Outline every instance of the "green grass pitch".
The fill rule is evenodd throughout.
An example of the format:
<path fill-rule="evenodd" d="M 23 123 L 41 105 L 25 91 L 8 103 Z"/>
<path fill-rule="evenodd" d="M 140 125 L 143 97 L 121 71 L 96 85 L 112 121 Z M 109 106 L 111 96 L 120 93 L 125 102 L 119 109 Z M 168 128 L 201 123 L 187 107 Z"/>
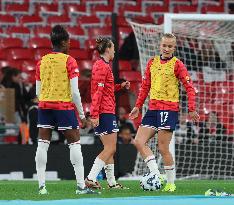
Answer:
<path fill-rule="evenodd" d="M 175 195 L 204 195 L 205 191 L 210 188 L 226 190 L 224 191 L 229 192 L 234 192 L 234 180 L 196 180 L 176 181 L 177 191 L 173 193 L 164 193 L 160 191 L 149 191 L 147 192 L 142 190 L 139 185 L 139 181 L 121 181 L 122 184 L 130 188 L 129 190 L 108 190 L 107 187 L 106 181 L 102 181 L 102 186 L 106 189 L 101 190 L 102 194 L 98 195 L 76 195 L 75 192 L 76 184 L 75 186 L 75 181 L 67 181 L 63 180 L 65 181 L 47 182 L 47 188 L 49 192 L 49 195 L 43 196 L 38 196 L 38 187 L 37 182 L 33 181 L 0 181 L 0 200 L 14 200 L 18 199 L 25 200 L 50 200 L 69 199 L 73 199 L 87 197 L 100 197 L 104 198 L 111 197 L 125 197 L 148 196 L 152 196 Z"/>

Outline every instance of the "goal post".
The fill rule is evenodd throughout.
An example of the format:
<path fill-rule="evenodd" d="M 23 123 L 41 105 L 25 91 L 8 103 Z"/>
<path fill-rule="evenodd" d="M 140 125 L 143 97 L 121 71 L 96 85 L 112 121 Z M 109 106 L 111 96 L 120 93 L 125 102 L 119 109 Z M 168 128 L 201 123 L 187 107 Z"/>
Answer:
<path fill-rule="evenodd" d="M 172 33 L 173 31 L 173 26 L 172 28 L 173 20 L 193 21 L 234 21 L 234 15 L 226 14 L 179 14 L 169 13 L 165 13 L 164 16 L 164 23 L 163 25 L 164 29 L 164 33 Z"/>
<path fill-rule="evenodd" d="M 219 179 L 226 178 L 234 178 L 233 164 L 234 158 L 233 152 L 234 146 L 232 139 L 234 135 L 234 85 L 233 78 L 228 77 L 234 73 L 234 37 L 233 33 L 234 27 L 234 15 L 222 14 L 176 14 L 166 13 L 164 16 L 164 25 L 141 24 L 129 21 L 133 29 L 136 39 L 139 51 L 141 70 L 142 76 L 148 60 L 154 56 L 159 54 L 159 43 L 163 33 L 174 33 L 177 38 L 177 43 L 176 56 L 183 61 L 189 72 L 193 81 L 197 94 L 196 102 L 198 111 L 201 117 L 201 121 L 198 125 L 194 125 L 188 122 L 186 95 L 184 88 L 180 89 L 180 121 L 178 129 L 174 133 L 170 146 L 170 150 L 176 163 L 176 172 L 177 178 L 215 178 Z M 136 175 L 142 175 L 147 171 L 147 167 L 138 153 L 133 174 Z M 148 143 L 158 158 L 159 168 L 162 163 L 161 158 L 156 150 L 156 140 L 154 138 Z M 143 108 L 143 116 L 147 106 L 146 102 Z M 231 46 L 233 42 L 233 57 L 231 54 Z"/>

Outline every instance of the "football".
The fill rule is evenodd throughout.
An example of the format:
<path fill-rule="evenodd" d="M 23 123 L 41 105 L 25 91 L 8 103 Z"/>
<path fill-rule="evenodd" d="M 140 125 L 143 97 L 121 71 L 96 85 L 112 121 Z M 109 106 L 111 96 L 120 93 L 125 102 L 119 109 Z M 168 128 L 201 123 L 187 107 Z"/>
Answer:
<path fill-rule="evenodd" d="M 161 183 L 159 177 L 155 174 L 151 173 L 147 173 L 143 175 L 141 181 L 140 179 L 140 184 L 141 188 L 145 191 L 156 191 L 161 189 Z"/>

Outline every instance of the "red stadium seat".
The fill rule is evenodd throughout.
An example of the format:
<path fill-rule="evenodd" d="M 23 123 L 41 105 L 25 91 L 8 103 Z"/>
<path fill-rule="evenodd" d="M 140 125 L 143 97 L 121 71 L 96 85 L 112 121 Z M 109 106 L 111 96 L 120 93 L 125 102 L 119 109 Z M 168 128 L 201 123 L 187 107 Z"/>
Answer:
<path fill-rule="evenodd" d="M 112 35 L 112 31 L 111 27 L 102 27 L 100 28 L 88 28 L 88 32 L 89 38 L 93 38 L 95 39 L 99 36 L 111 37 Z"/>
<path fill-rule="evenodd" d="M 79 70 L 91 70 L 93 65 L 93 62 L 90 60 L 80 60 L 76 63 L 78 63 L 78 66 Z"/>
<path fill-rule="evenodd" d="M 125 38 L 133 31 L 131 27 L 119 27 L 119 37 L 123 39 Z"/>
<path fill-rule="evenodd" d="M 227 134 L 231 136 L 234 134 L 234 125 L 232 124 L 228 124 L 227 127 Z"/>
<path fill-rule="evenodd" d="M 35 27 L 33 32 L 34 34 L 34 36 L 42 38 L 50 38 L 51 28 L 50 26 L 46 26 L 44 27 Z"/>
<path fill-rule="evenodd" d="M 47 22 L 48 24 L 53 26 L 57 24 L 63 25 L 67 25 L 68 26 L 72 24 L 71 19 L 67 16 L 61 15 L 63 16 L 59 15 L 55 15 L 53 16 L 49 16 L 47 20 Z"/>
<path fill-rule="evenodd" d="M 234 72 L 230 72 L 227 77 L 227 81 L 228 80 L 232 82 L 234 82 Z"/>
<path fill-rule="evenodd" d="M 90 51 L 92 52 L 96 47 L 96 39 L 88 39 L 90 40 L 86 40 L 85 43 L 85 48 Z"/>
<path fill-rule="evenodd" d="M 175 5 L 174 8 L 173 12 L 176 13 L 197 13 L 198 11 L 198 5 Z"/>
<path fill-rule="evenodd" d="M 36 80 L 35 77 L 36 71 L 34 70 L 30 71 L 26 71 L 28 72 L 23 71 L 21 75 L 24 83 L 29 84 L 35 84 Z"/>
<path fill-rule="evenodd" d="M 15 49 L 10 49 L 6 52 L 8 52 L 8 59 L 11 60 L 11 59 L 16 60 L 28 60 L 33 59 L 32 51 L 30 49 L 26 48 L 13 48 Z"/>
<path fill-rule="evenodd" d="M 92 6 L 91 9 L 91 13 L 92 15 L 103 16 L 110 16 L 112 14 L 113 10 L 113 6 L 111 5 L 94 5 L 96 6 Z"/>
<path fill-rule="evenodd" d="M 82 101 L 82 103 L 90 103 L 91 101 L 91 83 L 89 79 L 82 74 L 85 72 L 81 72 L 80 74 L 79 83 L 79 88 Z M 88 109 L 85 105 L 84 110 L 85 112 L 89 111 L 89 106 Z M 87 72 L 90 76 L 90 72 L 91 71 Z M 83 105 L 84 107 L 84 104 Z"/>
<path fill-rule="evenodd" d="M 118 14 L 121 16 L 125 16 L 126 14 L 131 12 L 132 13 L 141 13 L 142 11 L 142 9 L 141 4 L 135 5 L 128 5 L 124 4 L 120 6 L 119 6 L 118 10 Z"/>
<path fill-rule="evenodd" d="M 10 66 L 9 61 L 0 59 L 0 69 L 3 67 L 9 66 L 9 64 Z"/>
<path fill-rule="evenodd" d="M 28 14 L 30 14 L 29 4 L 25 2 L 26 3 L 21 4 L 15 3 L 7 4 L 5 9 L 7 13 L 14 14 L 21 14 L 19 15 L 25 14 L 23 15 Z"/>
<path fill-rule="evenodd" d="M 154 18 L 150 17 L 152 16 L 146 15 L 148 16 L 137 16 L 132 18 L 132 19 L 134 22 L 143 23 L 149 23 L 154 24 L 155 23 Z"/>
<path fill-rule="evenodd" d="M 122 71 L 131 71 L 132 70 L 131 63 L 129 61 L 121 60 L 119 62 L 119 70 Z"/>
<path fill-rule="evenodd" d="M 33 60 L 27 60 L 29 61 L 24 61 L 22 64 L 22 71 L 25 72 L 29 72 L 37 70 L 36 69 L 36 64 L 38 63 Z"/>
<path fill-rule="evenodd" d="M 92 57 L 92 59 L 95 60 L 99 58 L 99 53 L 98 55 L 97 53 L 98 57 L 94 55 L 96 54 L 93 53 L 97 50 L 95 50 L 96 46 L 96 39 L 89 39 L 85 41 L 85 48 L 88 52 L 90 57 L 91 55 Z"/>
<path fill-rule="evenodd" d="M 42 18 L 39 16 L 35 15 L 31 16 L 31 15 L 29 16 L 23 16 L 19 19 L 21 20 L 19 21 L 22 26 L 36 26 L 40 25 L 42 26 L 46 24 L 44 23 Z"/>
<path fill-rule="evenodd" d="M 2 26 L 17 25 L 17 23 L 15 17 L 11 15 L 5 14 L 0 14 L 0 25 Z"/>
<path fill-rule="evenodd" d="M 212 0 L 208 1 L 205 1 L 204 4 L 209 5 L 216 5 L 214 6 L 224 5 L 225 0 Z M 194 1 L 195 1 L 196 0 L 194 0 Z M 197 1 L 198 1 L 199 0 L 197 0 Z"/>
<path fill-rule="evenodd" d="M 0 39 L 3 38 L 9 38 L 9 35 L 5 33 L 5 32 L 1 27 L 0 29 Z"/>
<path fill-rule="evenodd" d="M 80 42 L 79 41 L 74 39 L 70 39 L 70 49 L 79 49 L 80 47 Z"/>
<path fill-rule="evenodd" d="M 89 55 L 88 51 L 87 51 L 83 49 L 70 49 L 69 54 L 70 55 L 76 59 L 79 60 L 83 60 L 90 59 L 90 55 Z"/>
<path fill-rule="evenodd" d="M 58 15 L 60 14 L 58 6 L 59 6 L 58 3 L 54 3 L 50 4 L 40 3 L 38 1 L 38 5 L 37 3 L 35 10 L 38 12 L 37 15 L 47 16 Z"/>
<path fill-rule="evenodd" d="M 158 25 L 162 25 L 164 22 L 164 16 L 162 15 L 163 16 L 159 16 L 156 21 L 157 26 Z"/>
<path fill-rule="evenodd" d="M 86 39 L 87 37 L 85 34 L 84 30 L 82 29 L 84 28 L 78 27 L 67 27 L 67 30 L 71 38 L 80 39 Z"/>
<path fill-rule="evenodd" d="M 0 52 L 0 60 L 5 60 L 7 55 L 6 54 L 5 50 L 3 49 L 1 49 Z"/>
<path fill-rule="evenodd" d="M 200 104 L 207 104 L 205 103 L 209 104 L 212 104 L 214 101 L 212 94 L 213 93 L 197 93 L 196 97 L 197 95 L 197 100 L 199 103 Z"/>
<path fill-rule="evenodd" d="M 9 60 L 5 60 L 1 61 L 0 59 L 0 67 L 3 67 L 8 66 L 13 67 L 19 69 L 21 68 L 22 61 L 12 60 L 13 59 Z"/>
<path fill-rule="evenodd" d="M 214 6 L 216 5 L 204 5 L 201 9 L 201 13 L 205 14 L 210 13 L 225 13 L 224 5 Z"/>
<path fill-rule="evenodd" d="M 198 92 L 199 93 L 205 93 L 205 94 L 209 93 L 211 94 L 216 92 L 216 87 L 214 87 L 212 83 L 195 82 L 193 82 L 193 83 L 193 84 L 195 88 Z"/>
<path fill-rule="evenodd" d="M 12 26 L 14 27 L 9 27 L 6 29 L 6 33 L 13 37 L 26 38 L 26 37 L 29 38 L 30 34 L 30 30 L 28 28 L 24 27 Z"/>
<path fill-rule="evenodd" d="M 33 59 L 32 61 L 23 61 L 21 71 L 22 69 L 22 74 L 23 82 L 26 83 L 35 83 L 35 77 L 36 67 L 37 61 L 36 63 Z"/>
<path fill-rule="evenodd" d="M 34 57 L 36 61 L 41 60 L 42 57 L 47 54 L 51 52 L 53 50 L 46 48 L 48 49 L 44 48 L 38 48 L 40 49 L 36 49 L 35 52 L 35 56 Z"/>
<path fill-rule="evenodd" d="M 83 5 L 84 4 L 86 4 L 87 7 L 91 7 L 97 5 L 107 5 L 108 4 L 108 0 L 82 0 Z"/>
<path fill-rule="evenodd" d="M 121 71 L 119 75 L 120 78 L 130 81 L 136 81 L 140 82 L 142 81 L 142 77 L 140 72 L 136 71 Z"/>
<path fill-rule="evenodd" d="M 99 18 L 96 16 L 82 16 L 78 18 L 77 23 L 78 25 L 82 25 L 84 27 L 101 27 L 102 25 L 102 23 L 101 23 Z"/>
<path fill-rule="evenodd" d="M 51 49 L 52 45 L 51 47 L 51 43 L 49 39 L 47 38 L 40 38 L 37 37 L 29 39 L 28 43 L 28 47 L 31 48 L 46 48 Z"/>
<path fill-rule="evenodd" d="M 18 142 L 18 136 L 14 136 L 8 135 L 6 136 L 4 136 L 2 140 L 3 143 L 6 144 L 17 144 Z"/>
<path fill-rule="evenodd" d="M 99 59 L 100 57 L 100 56 L 97 50 L 95 50 L 92 52 L 92 56 L 90 57 L 92 57 L 92 61 L 95 61 Z"/>
<path fill-rule="evenodd" d="M 223 88 L 223 92 L 217 92 L 213 93 L 213 102 L 216 104 L 233 104 L 234 102 L 234 93 L 232 93 L 226 92 Z"/>
<path fill-rule="evenodd" d="M 234 82 L 214 82 L 212 83 L 214 88 L 215 86 L 216 88 L 216 93 L 227 93 L 231 94 L 229 93 L 234 93 Z"/>
<path fill-rule="evenodd" d="M 131 83 L 130 90 L 131 91 L 137 96 L 139 92 L 141 86 L 141 82 L 136 82 L 132 81 Z"/>
<path fill-rule="evenodd" d="M 23 43 L 21 39 L 15 38 L 4 38 L 0 40 L 0 47 L 3 48 L 19 48 L 23 47 Z"/>
<path fill-rule="evenodd" d="M 65 7 L 65 10 L 67 10 L 67 14 L 70 16 L 75 15 L 87 15 L 87 11 L 86 6 L 85 4 L 67 4 L 63 7 Z"/>
<path fill-rule="evenodd" d="M 125 17 L 119 16 L 117 18 L 117 25 L 123 27 L 130 27 L 130 26 L 126 20 Z M 110 27 L 112 26 L 112 20 L 111 16 L 107 16 L 104 21 L 105 26 Z"/>
<path fill-rule="evenodd" d="M 194 0 L 190 1 L 192 0 L 168 0 L 168 4 L 172 4 L 185 5 L 190 5 L 195 3 Z"/>
<path fill-rule="evenodd" d="M 154 6 L 150 6 L 146 8 L 146 12 L 147 14 L 152 16 L 152 13 L 155 14 L 153 13 L 157 14 L 161 14 L 168 13 L 169 11 L 169 6 L 164 4 L 163 6 L 156 6 L 158 7 Z"/>

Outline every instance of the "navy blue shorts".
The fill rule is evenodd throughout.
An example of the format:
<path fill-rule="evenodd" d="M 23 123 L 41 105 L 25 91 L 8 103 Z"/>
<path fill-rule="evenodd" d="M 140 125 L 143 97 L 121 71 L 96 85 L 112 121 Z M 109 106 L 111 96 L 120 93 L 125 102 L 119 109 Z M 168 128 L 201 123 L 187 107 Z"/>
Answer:
<path fill-rule="evenodd" d="M 114 114 L 106 113 L 102 113 L 101 115 L 100 113 L 99 120 L 99 125 L 94 129 L 95 131 L 95 135 L 101 136 L 117 132 L 119 131 L 117 124 L 116 117 Z"/>
<path fill-rule="evenodd" d="M 174 131 L 178 122 L 178 112 L 174 111 L 162 110 L 148 110 L 145 115 L 140 126 L 147 127 L 160 131 L 158 130 L 169 130 Z"/>
<path fill-rule="evenodd" d="M 37 127 L 42 128 L 48 128 L 53 129 L 56 127 L 60 130 L 79 129 L 79 124 L 74 110 L 62 110 L 44 109 L 38 109 L 38 122 Z"/>

